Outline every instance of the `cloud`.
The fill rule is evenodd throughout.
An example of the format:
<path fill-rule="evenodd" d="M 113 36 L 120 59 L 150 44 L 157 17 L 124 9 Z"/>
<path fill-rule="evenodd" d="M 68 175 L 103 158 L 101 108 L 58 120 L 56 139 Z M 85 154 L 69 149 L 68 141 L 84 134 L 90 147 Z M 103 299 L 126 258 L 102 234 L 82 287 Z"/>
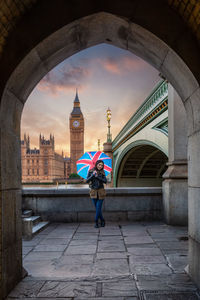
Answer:
<path fill-rule="evenodd" d="M 107 60 L 103 60 L 101 63 L 104 69 L 109 72 L 113 74 L 115 74 L 120 75 L 121 73 L 120 67 L 118 62 L 112 59 L 105 59 Z"/>
<path fill-rule="evenodd" d="M 56 95 L 60 92 L 65 91 L 73 91 L 77 88 L 81 90 L 85 89 L 88 83 L 88 79 L 94 71 L 93 67 L 95 66 L 102 68 L 109 73 L 116 75 L 125 75 L 131 72 L 139 71 L 146 67 L 147 63 L 137 57 L 131 57 L 128 55 L 124 55 L 119 57 L 93 58 L 81 59 L 74 65 L 70 65 L 67 63 L 63 63 L 61 67 L 55 68 L 46 75 L 40 82 L 36 88 L 40 91 L 47 92 Z"/>
<path fill-rule="evenodd" d="M 73 90 L 73 91 L 77 88 L 82 89 L 85 87 L 85 83 L 86 79 L 90 76 L 90 71 L 86 67 L 78 66 L 72 66 L 64 65 L 64 67 L 60 70 L 56 68 L 49 72 L 40 82 L 37 87 L 40 91 L 46 91 L 51 93 L 55 95 L 59 92 L 68 90 Z"/>
<path fill-rule="evenodd" d="M 136 57 L 130 58 L 132 57 L 126 56 L 122 56 L 119 58 L 112 58 L 112 57 L 104 59 L 98 59 L 99 62 L 104 69 L 109 72 L 113 74 L 120 75 L 125 74 L 129 72 L 133 72 L 142 70 L 147 64 L 142 60 Z"/>

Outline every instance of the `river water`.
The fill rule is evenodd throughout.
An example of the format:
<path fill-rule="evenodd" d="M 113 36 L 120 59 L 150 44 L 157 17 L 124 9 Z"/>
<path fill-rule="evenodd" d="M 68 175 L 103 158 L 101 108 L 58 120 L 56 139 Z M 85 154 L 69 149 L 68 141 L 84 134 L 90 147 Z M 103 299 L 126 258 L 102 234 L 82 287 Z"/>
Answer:
<path fill-rule="evenodd" d="M 64 189 L 81 188 L 87 188 L 89 187 L 88 184 L 59 184 L 58 186 L 56 185 L 44 185 L 40 184 L 42 185 L 23 185 L 22 188 L 25 189 L 57 189 L 55 190 L 60 189 Z"/>

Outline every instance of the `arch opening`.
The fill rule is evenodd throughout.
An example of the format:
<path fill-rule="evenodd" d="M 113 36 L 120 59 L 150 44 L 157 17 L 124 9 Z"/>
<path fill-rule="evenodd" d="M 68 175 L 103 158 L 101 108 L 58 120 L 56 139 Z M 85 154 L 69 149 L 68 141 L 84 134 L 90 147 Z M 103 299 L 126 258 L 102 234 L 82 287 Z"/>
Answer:
<path fill-rule="evenodd" d="M 57 64 L 74 53 L 90 46 L 109 41 L 112 44 L 130 51 L 141 57 L 151 64 L 163 74 L 173 86 L 179 94 L 183 101 L 186 109 L 188 121 L 189 149 L 189 184 L 190 188 L 189 195 L 193 199 L 193 203 L 198 200 L 199 194 L 199 183 L 200 173 L 198 169 L 200 144 L 199 139 L 199 126 L 200 122 L 199 109 L 199 100 L 200 93 L 199 84 L 188 67 L 183 61 L 168 45 L 152 34 L 140 26 L 108 13 L 99 13 L 76 21 L 62 28 L 50 36 L 34 48 L 24 59 L 13 72 L 8 81 L 4 90 L 1 103 L 1 114 L 0 118 L 2 131 L 1 134 L 1 188 L 3 192 L 2 205 L 3 209 L 2 213 L 3 217 L 2 221 L 4 230 L 2 233 L 3 246 L 2 251 L 5 258 L 3 262 L 2 269 L 5 273 L 3 286 L 4 286 L 3 294 L 7 295 L 9 290 L 21 279 L 22 275 L 21 253 L 20 210 L 21 197 L 20 193 L 21 187 L 21 183 L 20 138 L 20 122 L 22 109 L 27 98 L 34 87 L 45 74 Z M 190 234 L 195 243 L 200 242 L 200 231 L 199 224 L 193 221 L 198 219 L 198 210 L 195 211 L 191 203 L 189 212 L 190 228 Z M 192 267 L 195 260 L 190 260 L 191 276 L 199 283 L 200 274 L 194 274 Z M 13 233 L 10 241 L 8 237 L 6 230 L 12 230 Z M 5 205 L 8 200 L 13 204 L 9 208 Z M 12 271 L 8 267 L 8 262 L 13 266 Z M 12 211 L 13 219 L 7 217 L 10 216 Z M 12 254 L 14 250 L 15 255 Z"/>
<path fill-rule="evenodd" d="M 161 151 L 153 146 L 149 145 L 141 145 L 137 146 L 128 152 L 123 158 L 118 172 L 117 185 L 119 187 L 150 187 L 162 186 L 162 175 L 166 170 L 167 156 Z"/>

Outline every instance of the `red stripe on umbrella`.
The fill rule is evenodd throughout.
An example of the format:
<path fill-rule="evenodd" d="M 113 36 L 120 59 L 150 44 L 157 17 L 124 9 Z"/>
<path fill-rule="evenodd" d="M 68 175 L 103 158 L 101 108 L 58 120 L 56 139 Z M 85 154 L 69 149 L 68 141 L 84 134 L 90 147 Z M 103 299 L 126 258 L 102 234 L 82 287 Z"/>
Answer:
<path fill-rule="evenodd" d="M 109 167 L 105 165 L 104 164 L 104 169 L 109 172 L 113 171 L 111 170 L 113 169 Z"/>

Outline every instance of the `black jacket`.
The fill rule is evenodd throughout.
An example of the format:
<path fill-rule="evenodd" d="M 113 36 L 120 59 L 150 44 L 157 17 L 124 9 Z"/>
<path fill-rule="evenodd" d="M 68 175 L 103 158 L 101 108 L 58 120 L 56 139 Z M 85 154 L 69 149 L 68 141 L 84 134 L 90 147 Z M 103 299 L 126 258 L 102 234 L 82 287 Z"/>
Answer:
<path fill-rule="evenodd" d="M 96 189 L 95 190 L 99 189 L 104 188 L 104 187 L 103 183 L 107 184 L 107 180 L 106 177 L 104 173 L 97 173 L 96 177 L 93 173 L 94 170 L 90 170 L 88 173 L 87 179 L 86 182 L 89 183 L 89 187 L 92 189 Z"/>

